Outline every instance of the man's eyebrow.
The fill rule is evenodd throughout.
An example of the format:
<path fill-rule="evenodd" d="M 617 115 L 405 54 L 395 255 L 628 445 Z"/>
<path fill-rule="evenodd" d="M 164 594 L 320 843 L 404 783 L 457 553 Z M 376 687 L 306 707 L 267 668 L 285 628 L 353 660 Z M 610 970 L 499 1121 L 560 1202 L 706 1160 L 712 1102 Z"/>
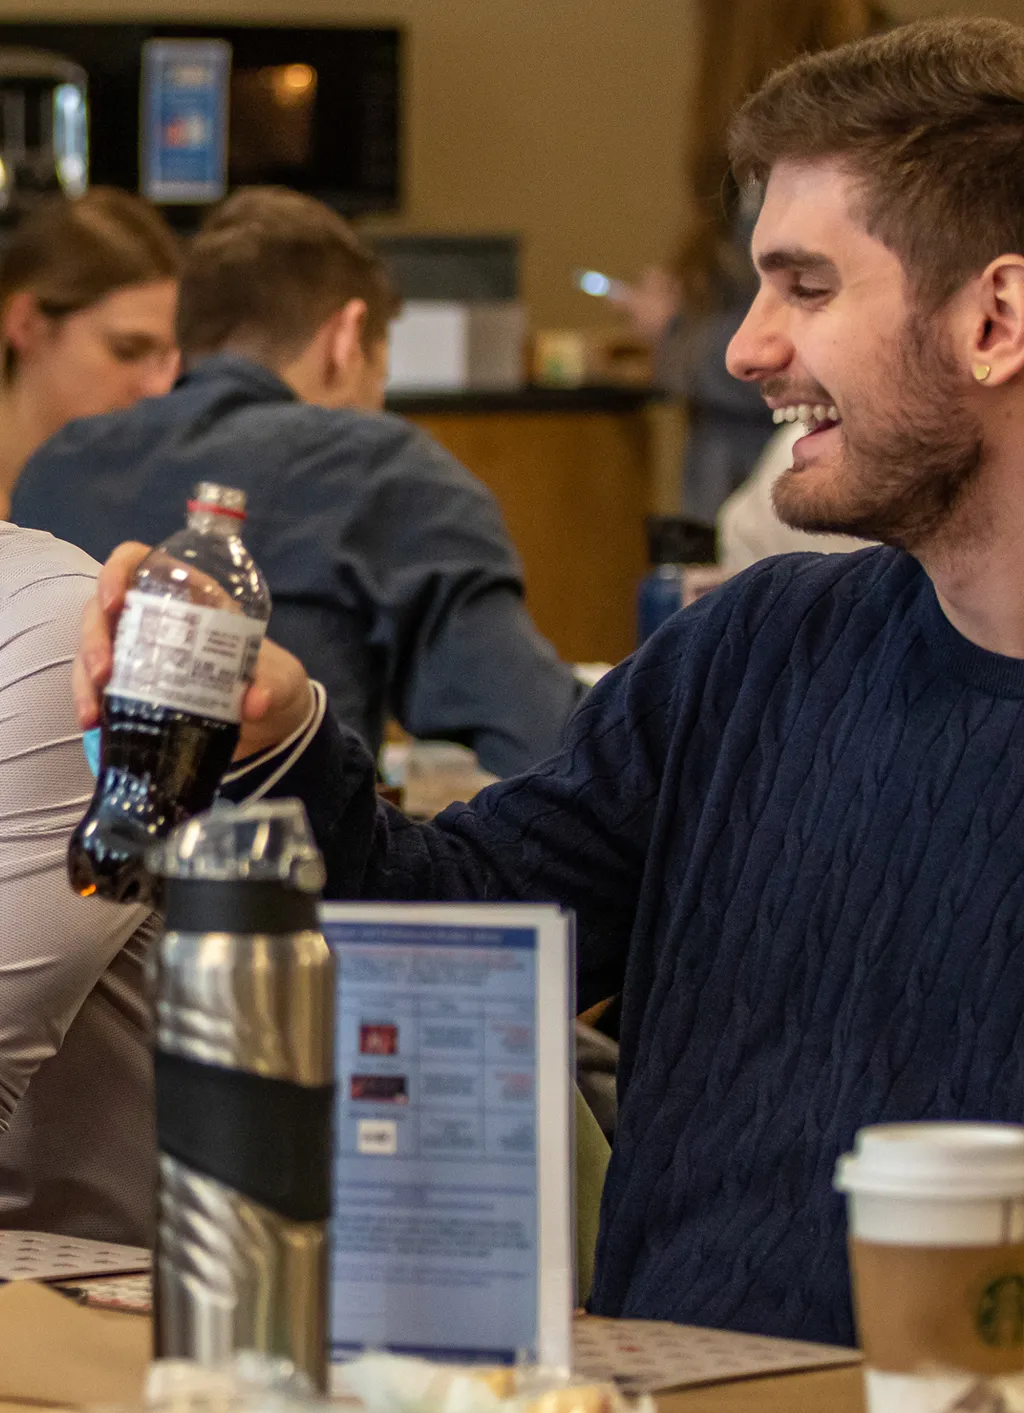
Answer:
<path fill-rule="evenodd" d="M 837 276 L 838 272 L 834 262 L 825 256 L 799 247 L 793 247 L 766 251 L 757 257 L 756 264 L 761 271 L 766 274 L 781 272 L 814 272 L 826 275 Z"/>

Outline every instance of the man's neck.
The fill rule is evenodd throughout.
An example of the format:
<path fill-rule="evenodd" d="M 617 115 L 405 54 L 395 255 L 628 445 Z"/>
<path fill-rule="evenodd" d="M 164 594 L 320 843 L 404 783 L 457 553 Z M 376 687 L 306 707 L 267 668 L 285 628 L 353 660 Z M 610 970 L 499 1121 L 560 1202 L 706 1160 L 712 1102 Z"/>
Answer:
<path fill-rule="evenodd" d="M 986 465 L 983 476 L 938 541 L 914 551 L 933 583 L 942 609 L 956 630 L 979 647 L 1013 658 L 1024 659 L 1024 467 L 1018 459 L 1002 468 Z"/>

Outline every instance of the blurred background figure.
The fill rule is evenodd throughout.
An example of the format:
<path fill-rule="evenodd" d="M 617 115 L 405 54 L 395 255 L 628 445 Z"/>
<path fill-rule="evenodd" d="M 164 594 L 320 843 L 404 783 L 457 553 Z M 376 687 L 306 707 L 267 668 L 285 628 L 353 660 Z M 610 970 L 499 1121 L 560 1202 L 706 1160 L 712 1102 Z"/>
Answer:
<path fill-rule="evenodd" d="M 490 775 L 513 775 L 557 750 L 583 687 L 536 628 L 525 606 L 521 568 L 495 497 L 432 438 L 403 419 L 382 412 L 387 364 L 387 328 L 398 301 L 382 263 L 327 204 L 283 188 L 241 188 L 212 212 L 188 247 L 180 287 L 176 328 L 185 371 L 170 395 L 64 428 L 29 459 L 13 497 L 13 517 L 21 527 L 48 531 L 103 559 L 124 538 L 157 543 L 179 525 L 182 509 L 198 482 L 215 481 L 242 489 L 249 498 L 246 543 L 266 577 L 274 603 L 271 632 L 322 682 L 335 715 L 378 751 L 389 716 L 413 736 L 467 745 Z"/>
<path fill-rule="evenodd" d="M 111 188 L 96 187 L 74 201 L 58 194 L 44 199 L 17 227 L 0 260 L 0 520 L 9 517 L 11 494 L 25 461 L 42 443 L 72 419 L 131 406 L 139 399 L 168 392 L 177 372 L 174 323 L 180 255 L 178 240 L 160 214 L 142 198 Z"/>
<path fill-rule="evenodd" d="M 684 195 L 690 216 L 675 259 L 667 267 L 650 269 L 617 300 L 638 332 L 654 345 L 656 381 L 687 403 L 688 427 L 682 474 L 682 509 L 689 518 L 711 527 L 721 504 L 751 473 L 774 428 L 756 385 L 738 383 L 725 370 L 725 351 L 758 287 L 748 250 L 757 212 L 756 195 L 741 192 L 729 171 L 725 140 L 729 120 L 744 98 L 761 84 L 767 74 L 802 52 L 827 48 L 863 37 L 886 23 L 883 12 L 868 0 L 700 0 L 702 55 L 683 166 Z"/>

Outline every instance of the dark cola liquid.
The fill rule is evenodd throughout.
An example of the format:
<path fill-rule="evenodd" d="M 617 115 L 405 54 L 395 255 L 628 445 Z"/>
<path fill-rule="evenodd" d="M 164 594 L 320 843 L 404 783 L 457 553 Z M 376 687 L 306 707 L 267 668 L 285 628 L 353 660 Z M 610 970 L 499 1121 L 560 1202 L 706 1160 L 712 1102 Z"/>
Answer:
<path fill-rule="evenodd" d="M 154 885 L 144 866 L 147 849 L 190 816 L 209 807 L 238 742 L 238 725 L 110 694 L 104 699 L 102 767 L 90 807 L 73 835 L 69 846 L 68 867 L 72 886 L 82 897 L 97 896 L 121 902 L 154 902 Z"/>

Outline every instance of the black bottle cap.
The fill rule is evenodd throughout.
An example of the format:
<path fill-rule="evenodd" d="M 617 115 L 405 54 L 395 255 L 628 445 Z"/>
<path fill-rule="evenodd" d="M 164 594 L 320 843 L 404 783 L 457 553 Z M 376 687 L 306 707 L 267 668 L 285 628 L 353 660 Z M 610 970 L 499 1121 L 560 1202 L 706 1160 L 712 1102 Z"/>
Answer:
<path fill-rule="evenodd" d="M 714 529 L 682 516 L 648 516 L 645 521 L 649 561 L 652 565 L 669 564 L 703 564 L 714 563 L 716 559 L 716 533 Z"/>

